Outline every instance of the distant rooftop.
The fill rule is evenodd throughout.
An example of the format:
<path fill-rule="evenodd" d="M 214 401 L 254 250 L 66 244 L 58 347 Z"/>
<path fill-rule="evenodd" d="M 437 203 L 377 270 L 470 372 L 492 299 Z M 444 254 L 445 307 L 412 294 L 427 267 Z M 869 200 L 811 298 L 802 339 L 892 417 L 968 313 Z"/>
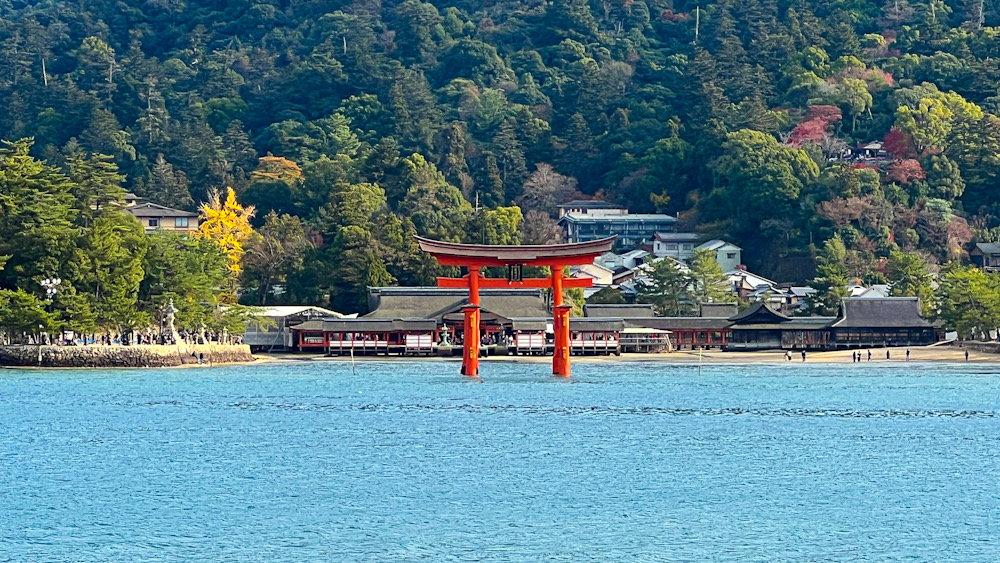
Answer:
<path fill-rule="evenodd" d="M 981 252 L 985 254 L 996 254 L 1000 253 L 1000 243 L 993 242 L 989 243 L 976 243 L 975 248 Z"/>
<path fill-rule="evenodd" d="M 676 217 L 664 214 L 630 214 L 632 213 L 613 215 L 595 215 L 571 213 L 566 213 L 562 219 L 567 219 L 576 222 L 613 222 L 636 221 L 677 222 Z"/>
<path fill-rule="evenodd" d="M 742 249 L 734 244 L 724 241 L 720 239 L 713 239 L 702 244 L 697 248 L 702 249 L 717 250 L 726 246 L 730 246 L 737 249 Z"/>
<path fill-rule="evenodd" d="M 666 242 L 695 242 L 702 237 L 696 233 L 661 233 L 659 232 L 654 235 L 655 240 Z"/>
<path fill-rule="evenodd" d="M 558 205 L 558 208 L 604 209 L 624 209 L 624 207 L 620 205 L 600 200 L 574 200 Z"/>
<path fill-rule="evenodd" d="M 143 203 L 127 207 L 126 211 L 137 217 L 185 217 L 194 218 L 198 217 L 198 213 L 175 209 L 152 203 Z"/>

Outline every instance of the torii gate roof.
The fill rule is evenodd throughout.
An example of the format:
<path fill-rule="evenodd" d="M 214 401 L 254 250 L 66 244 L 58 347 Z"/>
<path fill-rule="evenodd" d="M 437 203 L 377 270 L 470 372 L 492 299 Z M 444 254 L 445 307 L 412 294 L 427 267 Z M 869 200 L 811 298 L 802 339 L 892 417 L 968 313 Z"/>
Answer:
<path fill-rule="evenodd" d="M 532 266 L 566 266 L 592 263 L 594 259 L 611 250 L 616 236 L 587 242 L 547 245 L 480 245 L 445 242 L 416 237 L 417 242 L 422 250 L 434 256 L 441 265 L 456 266 L 501 266 L 511 264 L 520 264 Z"/>

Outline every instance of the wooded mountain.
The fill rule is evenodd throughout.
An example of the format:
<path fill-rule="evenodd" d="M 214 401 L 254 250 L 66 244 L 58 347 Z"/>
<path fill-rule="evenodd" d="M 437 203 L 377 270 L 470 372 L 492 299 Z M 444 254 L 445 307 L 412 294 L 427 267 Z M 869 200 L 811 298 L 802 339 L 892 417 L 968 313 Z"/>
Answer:
<path fill-rule="evenodd" d="M 242 204 L 257 206 L 258 227 L 270 212 L 299 218 L 313 247 L 295 269 L 282 274 L 288 301 L 327 301 L 344 310 L 361 307 L 364 284 L 429 283 L 438 271 L 413 248 L 412 233 L 450 240 L 541 243 L 553 239 L 551 202 L 584 194 L 603 196 L 637 211 L 679 213 L 682 226 L 739 243 L 751 267 L 778 279 L 802 281 L 813 277 L 817 248 L 836 234 L 844 242 L 847 275 L 873 281 L 885 280 L 885 263 L 893 252 L 919 253 L 933 265 L 960 259 L 970 240 L 996 240 L 1000 203 L 995 193 L 1000 166 L 1000 20 L 996 1 L 729 0 L 704 2 L 660 0 L 460 0 L 448 1 L 220 0 L 0 1 L 0 137 L 11 140 L 32 137 L 31 155 L 63 170 L 77 155 L 108 154 L 126 178 L 125 187 L 156 203 L 192 209 L 214 188 L 234 187 Z M 885 160 L 845 160 L 845 148 L 884 140 Z M 250 269 L 245 287 L 264 291 Z"/>

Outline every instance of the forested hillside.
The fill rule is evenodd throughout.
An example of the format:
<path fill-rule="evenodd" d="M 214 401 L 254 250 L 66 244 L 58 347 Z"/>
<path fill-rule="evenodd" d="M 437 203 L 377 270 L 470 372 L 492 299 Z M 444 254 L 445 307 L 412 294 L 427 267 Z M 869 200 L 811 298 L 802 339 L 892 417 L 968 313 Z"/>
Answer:
<path fill-rule="evenodd" d="M 384 1 L 282 0 L 0 1 L 0 136 L 11 141 L 32 137 L 31 156 L 67 173 L 92 154 L 107 154 L 125 178 L 123 187 L 160 204 L 194 210 L 213 188 L 234 187 L 241 204 L 257 206 L 256 226 L 267 223 L 273 240 L 297 241 L 296 259 L 262 259 L 242 270 L 245 301 L 256 302 L 278 280 L 288 289 L 279 300 L 326 303 L 346 311 L 363 307 L 363 285 L 430 283 L 437 268 L 415 250 L 411 234 L 464 241 L 539 243 L 554 240 L 553 204 L 578 195 L 599 195 L 639 211 L 678 213 L 682 226 L 739 243 L 751 268 L 780 279 L 800 281 L 813 277 L 816 252 L 836 234 L 827 253 L 846 264 L 850 277 L 883 280 L 890 253 L 918 253 L 932 265 L 960 259 L 970 240 L 996 240 L 1000 205 L 994 191 L 1000 171 L 1000 26 L 1000 5 L 992 1 L 743 0 L 699 3 L 667 0 L 528 0 Z M 0 287 L 10 288 L 44 272 L 26 267 L 15 242 L 3 241 L 0 254 L 11 256 L 0 276 Z M 888 158 L 877 161 L 843 160 L 844 148 L 884 139 Z M 67 245 L 55 242 L 35 249 L 54 265 Z"/>

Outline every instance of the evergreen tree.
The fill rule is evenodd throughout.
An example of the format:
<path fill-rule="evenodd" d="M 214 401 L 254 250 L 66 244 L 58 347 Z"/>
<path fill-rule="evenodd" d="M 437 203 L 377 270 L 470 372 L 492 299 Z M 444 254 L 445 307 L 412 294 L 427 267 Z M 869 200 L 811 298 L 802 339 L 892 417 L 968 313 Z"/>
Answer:
<path fill-rule="evenodd" d="M 727 302 L 735 302 L 735 296 L 725 274 L 716 259 L 715 251 L 702 248 L 694 250 L 690 262 L 690 275 L 693 282 L 693 294 L 698 303 Z"/>
<path fill-rule="evenodd" d="M 836 315 L 842 299 L 847 296 L 848 273 L 846 263 L 847 252 L 843 241 L 839 235 L 835 235 L 825 243 L 818 259 L 817 274 L 811 284 L 816 291 L 807 298 L 807 304 L 809 309 L 813 314 L 829 316 Z"/>
<path fill-rule="evenodd" d="M 190 209 L 195 205 L 189 188 L 190 183 L 184 172 L 175 170 L 173 166 L 165 160 L 163 154 L 158 154 L 148 182 L 137 189 L 140 195 L 152 202 L 157 204 L 180 209 Z"/>
<path fill-rule="evenodd" d="M 651 303 L 659 316 L 685 316 L 693 313 L 695 304 L 695 297 L 691 290 L 694 281 L 689 273 L 682 270 L 682 266 L 672 259 L 664 258 L 654 263 L 647 274 L 648 279 L 644 279 L 636 284 L 639 300 L 644 303 Z"/>

